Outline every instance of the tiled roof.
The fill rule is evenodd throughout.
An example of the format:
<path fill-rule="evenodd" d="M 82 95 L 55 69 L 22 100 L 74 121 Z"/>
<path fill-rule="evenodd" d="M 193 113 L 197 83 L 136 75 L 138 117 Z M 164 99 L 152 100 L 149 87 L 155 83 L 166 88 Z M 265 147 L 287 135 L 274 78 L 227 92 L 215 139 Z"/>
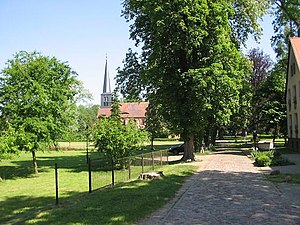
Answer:
<path fill-rule="evenodd" d="M 126 118 L 145 118 L 146 112 L 146 108 L 147 108 L 149 103 L 147 102 L 133 102 L 129 103 L 122 103 L 120 107 L 121 115 L 121 117 Z M 99 108 L 98 113 L 98 117 L 103 116 L 110 116 L 111 112 L 111 108 Z"/>
<path fill-rule="evenodd" d="M 298 37 L 291 37 L 290 40 L 291 46 L 294 52 L 296 61 L 297 63 L 299 69 L 300 67 L 300 38 Z"/>

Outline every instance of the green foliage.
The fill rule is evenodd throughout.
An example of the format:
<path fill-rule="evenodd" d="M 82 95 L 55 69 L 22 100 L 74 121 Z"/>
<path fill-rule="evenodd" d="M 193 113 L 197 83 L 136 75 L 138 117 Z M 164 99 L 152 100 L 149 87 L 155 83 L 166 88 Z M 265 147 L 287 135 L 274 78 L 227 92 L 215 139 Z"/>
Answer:
<path fill-rule="evenodd" d="M 128 49 L 128 53 L 126 53 L 126 57 L 123 61 L 123 68 L 118 67 L 117 69 L 116 80 L 117 89 L 119 90 L 123 97 L 126 101 L 139 101 L 143 100 L 142 93 L 145 88 L 143 81 L 142 76 L 141 76 L 145 67 L 141 61 L 138 56 L 138 53 L 132 51 L 132 49 Z"/>
<path fill-rule="evenodd" d="M 291 162 L 287 159 L 283 157 L 282 157 L 280 152 L 275 150 L 276 151 L 271 150 L 269 151 L 252 151 L 251 154 L 252 158 L 254 158 L 256 165 L 260 167 L 267 166 L 279 166 L 292 165 L 295 164 Z"/>
<path fill-rule="evenodd" d="M 255 159 L 256 165 L 260 167 L 265 166 L 270 166 L 272 161 L 270 157 L 267 155 L 258 155 Z"/>
<path fill-rule="evenodd" d="M 275 35 L 272 38 L 272 44 L 276 53 L 278 58 L 281 59 L 287 58 L 288 44 L 288 38 L 295 36 L 300 36 L 300 5 L 299 1 L 295 0 L 272 0 L 273 6 L 273 14 L 275 18 L 273 22 L 273 26 Z"/>
<path fill-rule="evenodd" d="M 148 140 L 148 133 L 142 130 L 138 129 L 134 121 L 130 121 L 126 126 L 121 121 L 111 117 L 108 118 L 101 118 L 98 122 L 95 128 L 94 135 L 93 139 L 95 143 L 95 147 L 100 151 L 106 152 L 105 153 L 114 159 L 122 158 L 131 155 L 141 147 L 143 146 L 144 142 Z"/>
<path fill-rule="evenodd" d="M 232 30 L 232 34 L 231 35 L 234 42 L 239 46 L 244 43 L 244 45 L 250 34 L 257 40 L 259 39 L 262 33 L 262 30 L 259 24 L 259 21 L 266 13 L 270 4 L 270 0 L 256 1 L 258 0 L 233 0 L 232 3 L 234 7 L 234 13 L 231 18 L 230 22 Z"/>
<path fill-rule="evenodd" d="M 208 125 L 225 124 L 229 123 L 230 117 L 238 106 L 239 98 L 239 92 L 242 86 L 242 81 L 248 71 L 248 63 L 239 50 L 238 45 L 228 38 L 233 34 L 230 22 L 235 14 L 234 3 L 223 0 L 213 1 L 151 1 L 125 0 L 123 14 L 127 20 L 132 22 L 130 27 L 131 37 L 137 45 L 142 44 L 143 58 L 147 66 L 143 72 L 143 81 L 147 88 L 151 100 L 155 99 L 156 105 L 161 105 L 163 118 L 172 126 L 172 130 L 182 135 L 186 141 L 193 141 L 195 135 L 199 136 Z M 184 157 L 193 158 L 192 153 L 193 149 L 187 146 L 189 155 Z M 248 6 L 240 4 L 241 8 Z"/>
<path fill-rule="evenodd" d="M 4 129 L 3 137 L 0 139 L 3 143 L 1 145 L 4 149 L 0 150 L 5 152 L 20 150 L 30 151 L 41 150 L 54 143 L 64 132 L 67 126 L 71 124 L 74 119 L 75 101 L 79 89 L 80 83 L 76 78 L 76 73 L 65 63 L 60 62 L 55 58 L 46 57 L 37 52 L 29 53 L 22 51 L 15 54 L 14 58 L 8 61 L 5 69 L 1 72 L 0 85 L 0 119 L 2 129 Z M 15 133 L 14 137 L 8 137 Z"/>

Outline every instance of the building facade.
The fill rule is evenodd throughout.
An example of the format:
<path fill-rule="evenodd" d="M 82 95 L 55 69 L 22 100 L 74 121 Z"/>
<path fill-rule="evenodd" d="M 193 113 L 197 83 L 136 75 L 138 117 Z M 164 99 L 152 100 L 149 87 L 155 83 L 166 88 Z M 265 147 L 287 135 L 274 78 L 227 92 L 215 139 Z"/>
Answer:
<path fill-rule="evenodd" d="M 299 121 L 300 113 L 300 55 L 300 37 L 294 37 L 290 39 L 287 73 L 286 93 L 287 117 L 288 141 L 288 147 L 294 150 L 300 151 Z"/>
<path fill-rule="evenodd" d="M 148 102 L 130 102 L 128 103 L 121 103 L 120 107 L 121 117 L 123 120 L 124 124 L 128 124 L 128 123 L 130 119 L 135 119 L 136 123 L 139 128 L 144 128 L 145 126 L 146 110 L 148 106 Z M 103 87 L 103 91 L 101 95 L 101 102 L 100 107 L 98 111 L 97 117 L 99 118 L 103 116 L 107 117 L 111 115 L 111 106 L 113 98 L 113 93 L 111 92 L 110 81 L 108 71 L 107 62 L 107 58 L 106 60 L 105 67 L 104 80 Z"/>

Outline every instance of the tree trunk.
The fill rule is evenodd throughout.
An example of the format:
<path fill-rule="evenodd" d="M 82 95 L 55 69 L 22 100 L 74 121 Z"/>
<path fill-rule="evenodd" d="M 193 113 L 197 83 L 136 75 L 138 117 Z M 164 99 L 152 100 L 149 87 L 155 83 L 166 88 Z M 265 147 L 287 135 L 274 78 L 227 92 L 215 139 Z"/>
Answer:
<path fill-rule="evenodd" d="M 34 150 L 32 150 L 33 165 L 34 169 L 34 174 L 37 175 L 38 173 L 38 169 L 37 164 L 36 155 Z"/>
<path fill-rule="evenodd" d="M 154 150 L 154 136 L 151 136 L 151 150 Z"/>
<path fill-rule="evenodd" d="M 224 127 L 221 127 L 219 130 L 219 135 L 218 135 L 220 140 L 223 140 L 224 138 Z"/>
<path fill-rule="evenodd" d="M 275 143 L 276 138 L 278 134 L 278 126 L 277 123 L 274 129 L 273 136 L 273 143 Z"/>
<path fill-rule="evenodd" d="M 193 134 L 189 134 L 188 136 L 188 140 L 184 142 L 184 154 L 181 160 L 183 161 L 192 160 L 190 161 L 195 161 L 194 148 L 194 136 Z"/>
<path fill-rule="evenodd" d="M 217 132 L 217 128 L 215 125 L 212 129 L 211 140 L 211 144 L 215 146 L 216 142 Z"/>
<path fill-rule="evenodd" d="M 210 130 L 208 126 L 205 132 L 204 139 L 204 141 L 205 147 L 208 148 L 210 143 L 209 140 L 210 134 L 209 136 L 210 131 L 209 133 Z"/>

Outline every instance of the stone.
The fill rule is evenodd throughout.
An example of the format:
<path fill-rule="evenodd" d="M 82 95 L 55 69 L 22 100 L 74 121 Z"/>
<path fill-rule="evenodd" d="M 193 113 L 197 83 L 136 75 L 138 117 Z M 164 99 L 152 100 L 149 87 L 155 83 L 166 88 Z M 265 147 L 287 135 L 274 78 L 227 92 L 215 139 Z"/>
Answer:
<path fill-rule="evenodd" d="M 285 177 L 285 182 L 289 183 L 293 181 L 292 177 L 288 175 L 288 176 Z"/>
<path fill-rule="evenodd" d="M 163 171 L 160 171 L 156 173 L 155 172 L 151 173 L 141 173 L 139 177 L 139 179 L 143 180 L 150 179 L 150 180 L 154 179 L 158 179 L 164 176 Z"/>
<path fill-rule="evenodd" d="M 274 170 L 270 172 L 270 175 L 279 175 L 280 173 L 280 171 L 278 170 Z"/>

